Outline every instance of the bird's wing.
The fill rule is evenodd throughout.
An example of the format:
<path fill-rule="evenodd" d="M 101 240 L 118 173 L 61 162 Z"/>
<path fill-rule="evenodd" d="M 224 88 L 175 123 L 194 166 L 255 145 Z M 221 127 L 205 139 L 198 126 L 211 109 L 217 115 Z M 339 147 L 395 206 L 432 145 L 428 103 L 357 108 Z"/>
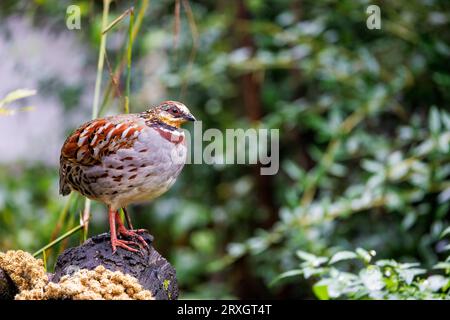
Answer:
<path fill-rule="evenodd" d="M 80 127 L 66 139 L 61 151 L 61 161 L 68 161 L 77 164 L 90 166 L 91 165 L 99 164 L 104 156 L 115 153 L 120 149 L 125 149 L 131 147 L 137 138 L 139 134 L 144 128 L 144 124 L 129 118 L 116 118 L 112 117 L 93 120 L 85 124 Z"/>

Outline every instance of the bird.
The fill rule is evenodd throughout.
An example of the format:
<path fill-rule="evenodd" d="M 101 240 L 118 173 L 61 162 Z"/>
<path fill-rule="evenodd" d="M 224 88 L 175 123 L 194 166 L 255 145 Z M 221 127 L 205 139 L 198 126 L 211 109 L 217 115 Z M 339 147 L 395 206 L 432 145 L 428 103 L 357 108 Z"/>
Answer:
<path fill-rule="evenodd" d="M 59 180 L 60 194 L 64 196 L 74 191 L 88 198 L 105 204 L 108 208 L 111 246 L 114 254 L 119 247 L 132 252 L 138 252 L 137 247 L 142 248 L 148 245 L 140 234 L 147 230 L 141 229 L 134 229 L 126 209 L 127 205 L 150 201 L 164 194 L 175 182 L 186 162 L 187 154 L 186 140 L 181 125 L 189 121 L 197 120 L 183 103 L 176 101 L 165 101 L 141 113 L 115 115 L 96 119 L 86 122 L 69 135 L 62 146 L 60 157 Z M 123 208 L 129 229 L 126 228 L 119 214 L 121 208 Z"/>

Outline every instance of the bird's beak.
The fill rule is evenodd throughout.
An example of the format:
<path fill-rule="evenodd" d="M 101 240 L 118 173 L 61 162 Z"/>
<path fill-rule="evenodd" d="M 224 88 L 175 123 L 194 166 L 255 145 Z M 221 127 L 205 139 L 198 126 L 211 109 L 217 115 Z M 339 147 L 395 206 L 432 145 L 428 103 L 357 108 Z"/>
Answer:
<path fill-rule="evenodd" d="M 184 115 L 184 119 L 188 121 L 196 121 L 196 119 L 193 115 L 189 113 L 189 114 Z"/>

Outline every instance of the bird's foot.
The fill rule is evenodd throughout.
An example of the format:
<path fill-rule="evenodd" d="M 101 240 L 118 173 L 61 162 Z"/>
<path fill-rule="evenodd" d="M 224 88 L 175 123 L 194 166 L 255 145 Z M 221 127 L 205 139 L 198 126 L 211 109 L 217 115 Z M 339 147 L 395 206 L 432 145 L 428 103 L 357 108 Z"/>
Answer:
<path fill-rule="evenodd" d="M 149 247 L 149 246 L 142 236 L 139 235 L 139 233 L 147 232 L 148 231 L 144 229 L 130 230 L 126 229 L 125 227 L 119 226 L 118 230 L 118 234 L 124 237 L 137 239 L 140 242 L 132 242 L 137 245 L 142 249 L 146 248 L 148 251 Z"/>
<path fill-rule="evenodd" d="M 130 231 L 134 233 L 148 233 L 148 230 L 146 229 L 128 229 L 128 231 Z"/>
<path fill-rule="evenodd" d="M 141 245 L 133 241 L 130 241 L 118 239 L 111 239 L 111 243 L 113 252 L 113 254 L 117 251 L 117 247 L 120 247 L 126 250 L 133 252 L 139 252 L 138 250 L 131 247 L 128 245 L 136 245 L 140 246 Z"/>

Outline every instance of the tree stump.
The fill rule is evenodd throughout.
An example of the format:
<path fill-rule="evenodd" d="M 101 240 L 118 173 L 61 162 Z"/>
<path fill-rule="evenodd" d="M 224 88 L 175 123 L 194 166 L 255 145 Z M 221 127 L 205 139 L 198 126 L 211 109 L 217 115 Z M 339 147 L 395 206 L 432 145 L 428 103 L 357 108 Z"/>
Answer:
<path fill-rule="evenodd" d="M 14 299 L 14 296 L 19 292 L 17 287 L 11 279 L 6 272 L 1 269 L 0 270 L 0 301 L 3 300 L 10 300 Z"/>
<path fill-rule="evenodd" d="M 113 255 L 111 245 L 109 232 L 92 237 L 80 246 L 67 249 L 58 257 L 53 274 L 49 273 L 47 275 L 49 281 L 56 283 L 65 275 L 71 275 L 82 269 L 93 270 L 100 265 L 111 271 L 121 271 L 122 273 L 130 275 L 137 279 L 142 288 L 151 292 L 154 299 L 159 300 L 172 300 L 177 299 L 179 293 L 178 289 L 175 269 L 152 246 L 153 238 L 150 234 L 146 233 L 141 234 L 149 246 L 147 249 L 142 249 L 137 253 L 128 251 L 122 248 L 117 248 L 117 250 Z M 16 285 L 8 274 L 0 268 L 0 300 L 12 300 L 19 291 Z"/>
<path fill-rule="evenodd" d="M 175 269 L 152 247 L 153 237 L 147 233 L 140 234 L 149 245 L 148 249 L 140 249 L 141 253 L 134 253 L 119 247 L 113 255 L 112 251 L 109 233 L 103 233 L 89 239 L 80 246 L 67 249 L 58 257 L 55 267 L 54 274 L 50 276 L 50 281 L 54 282 L 58 282 L 62 276 L 72 274 L 81 269 L 85 269 L 92 270 L 101 265 L 112 271 L 120 271 L 136 278 L 143 288 L 151 291 L 156 300 L 172 300 L 177 299 L 179 294 Z"/>

